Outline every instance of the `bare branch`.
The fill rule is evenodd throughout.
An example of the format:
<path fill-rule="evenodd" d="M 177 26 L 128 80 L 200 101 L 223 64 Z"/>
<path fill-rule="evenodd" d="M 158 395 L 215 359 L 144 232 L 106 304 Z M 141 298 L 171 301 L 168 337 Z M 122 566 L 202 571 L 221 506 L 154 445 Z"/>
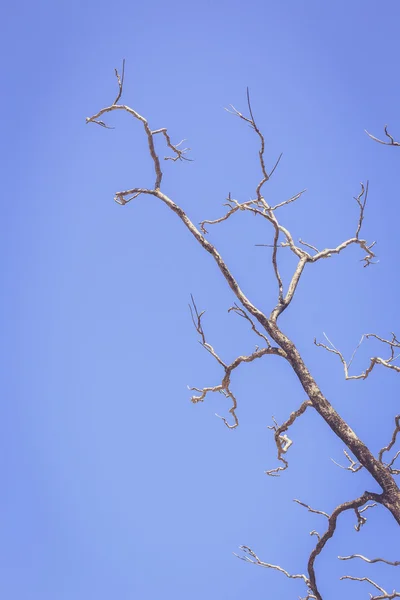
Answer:
<path fill-rule="evenodd" d="M 280 566 L 265 562 L 260 560 L 260 559 L 252 549 L 247 546 L 242 545 L 238 548 L 243 552 L 243 556 L 233 553 L 236 557 L 248 563 L 254 564 L 261 567 L 276 570 L 284 574 L 287 578 L 294 579 L 299 579 L 303 580 L 307 587 L 309 592 L 306 598 L 318 598 L 312 594 L 309 579 L 303 574 L 291 574 Z"/>
<path fill-rule="evenodd" d="M 317 253 L 320 251 L 314 246 L 310 244 L 305 242 L 300 238 L 299 239 L 299 243 L 313 250 Z"/>
<path fill-rule="evenodd" d="M 378 502 L 382 502 L 382 496 L 378 494 L 370 492 L 364 492 L 364 494 L 358 498 L 349 502 L 345 502 L 336 507 L 332 513 L 328 518 L 328 528 L 318 541 L 314 549 L 311 553 L 308 562 L 308 571 L 311 590 L 315 595 L 318 600 L 323 600 L 317 588 L 315 569 L 315 561 L 317 557 L 323 550 L 327 542 L 334 534 L 336 530 L 337 519 L 340 514 L 348 510 L 355 510 L 358 520 L 358 525 L 355 526 L 358 532 L 363 523 L 367 520 L 359 514 L 371 506 L 369 505 L 363 509 L 359 510 L 365 503 L 371 500 Z"/>
<path fill-rule="evenodd" d="M 366 562 L 371 564 L 379 562 L 382 562 L 388 565 L 395 566 L 400 566 L 400 561 L 389 561 L 385 559 L 381 558 L 368 559 L 362 555 L 356 554 L 352 554 L 354 555 L 346 556 L 338 556 L 338 559 L 343 560 L 348 560 L 356 558 L 358 558 Z"/>
<path fill-rule="evenodd" d="M 229 411 L 234 420 L 234 424 L 229 424 L 227 420 L 219 415 L 215 415 L 221 418 L 227 427 L 231 429 L 236 428 L 239 424 L 236 413 L 237 401 L 230 388 L 231 373 L 241 364 L 251 362 L 267 354 L 273 354 L 285 357 L 284 353 L 280 348 L 272 347 L 266 338 L 257 331 L 253 323 L 243 310 L 238 307 L 230 309 L 249 321 L 252 325 L 253 330 L 266 340 L 268 344 L 268 348 L 257 348 L 250 356 L 238 356 L 232 363 L 228 365 L 220 358 L 211 345 L 207 343 L 202 323 L 202 318 L 205 311 L 198 312 L 196 304 L 192 295 L 191 296 L 192 305 L 189 305 L 191 315 L 194 326 L 201 339 L 200 343 L 215 359 L 223 368 L 225 373 L 221 383 L 216 386 L 201 388 L 189 387 L 189 389 L 199 392 L 200 396 L 192 396 L 191 401 L 196 403 L 204 400 L 208 393 L 218 392 L 223 394 L 227 398 L 231 398 L 232 406 Z"/>
<path fill-rule="evenodd" d="M 354 461 L 350 456 L 346 450 L 343 450 L 344 453 L 346 457 L 350 463 L 351 464 L 346 467 L 342 466 L 333 459 L 331 459 L 336 465 L 343 469 L 348 470 L 354 473 L 357 472 L 362 469 L 362 465 L 357 461 Z"/>
<path fill-rule="evenodd" d="M 213 244 L 209 242 L 195 226 L 181 207 L 159 189 L 163 176 L 154 144 L 154 131 L 162 134 L 161 130 L 152 130 L 149 126 L 147 120 L 128 106 L 115 104 L 104 108 L 96 114 L 87 118 L 87 122 L 97 122 L 106 113 L 115 110 L 124 110 L 142 123 L 147 138 L 150 156 L 154 164 L 155 178 L 155 189 L 137 187 L 115 194 L 115 200 L 122 205 L 141 194 L 151 195 L 162 201 L 179 219 L 205 251 L 212 257 L 237 300 L 255 321 L 259 323 L 269 337 L 277 346 L 259 349 L 249 356 L 239 356 L 230 366 L 223 362 L 204 338 L 204 346 L 214 357 L 226 372 L 222 383 L 218 386 L 197 390 L 204 396 L 211 391 L 220 391 L 231 397 L 233 405 L 231 411 L 235 412 L 236 402 L 229 389 L 229 378 L 232 370 L 243 362 L 250 362 L 265 354 L 276 354 L 285 358 L 291 366 L 301 385 L 306 397 L 331 429 L 342 441 L 381 487 L 383 491 L 379 501 L 391 512 L 396 521 L 400 524 L 400 491 L 387 467 L 374 457 L 366 444 L 360 439 L 323 394 L 294 344 L 277 325 L 277 318 L 287 307 L 291 301 L 306 263 L 315 261 L 339 253 L 352 244 L 357 244 L 366 251 L 365 265 L 370 264 L 374 256 L 372 249 L 373 245 L 359 238 L 363 221 L 367 190 L 363 188 L 356 199 L 360 213 L 355 236 L 333 249 L 326 249 L 313 255 L 296 245 L 290 232 L 278 222 L 275 212 L 262 196 L 262 187 L 269 177 L 264 164 L 264 138 L 257 129 L 248 95 L 250 118 L 237 114 L 254 129 L 260 138 L 259 156 L 262 174 L 262 178 L 256 189 L 256 200 L 246 203 L 244 209 L 263 216 L 274 228 L 272 262 L 278 285 L 278 304 L 270 318 L 254 305 L 243 292 L 228 266 Z M 285 297 L 277 261 L 278 251 L 285 243 L 296 256 L 299 261 Z M 382 364 L 395 370 L 400 370 L 396 365 L 391 364 L 395 359 L 392 346 L 392 357 L 386 360 L 375 358 L 368 371 L 369 373 L 375 364 Z M 353 507 L 356 512 L 360 527 L 364 521 L 360 517 L 362 503 L 354 507 L 354 500 L 349 507 Z M 292 441 L 282 434 L 282 450 L 286 451 Z M 317 555 L 326 541 L 326 534 L 320 538 L 316 548 Z M 232 203 L 228 210 L 234 209 L 236 205 Z M 329 520 L 329 528 L 334 514 L 335 510 Z M 312 578 L 310 573 L 310 581 L 314 585 Z"/>
<path fill-rule="evenodd" d="M 366 523 L 367 519 L 360 514 L 364 512 L 370 508 L 372 508 L 376 506 L 376 502 L 372 504 L 366 505 L 366 506 L 361 509 L 360 509 L 356 507 L 354 510 L 358 520 L 356 525 L 354 527 L 357 532 L 359 532 L 362 526 Z"/>
<path fill-rule="evenodd" d="M 294 503 L 295 502 L 304 507 L 307 508 L 308 511 L 312 513 L 319 514 L 329 519 L 329 514 L 323 511 L 311 508 L 310 506 L 300 501 L 301 500 L 294 499 Z M 310 532 L 314 535 L 316 533 L 314 532 Z"/>
<path fill-rule="evenodd" d="M 148 121 L 136 111 L 126 105 L 121 105 L 117 104 L 122 95 L 123 89 L 125 65 L 125 59 L 123 63 L 122 73 L 121 77 L 115 68 L 115 73 L 119 88 L 119 92 L 113 104 L 100 110 L 95 115 L 86 118 L 86 123 L 96 123 L 106 128 L 110 128 L 102 121 L 98 120 L 103 114 L 117 110 L 124 110 L 142 123 L 147 137 L 149 152 L 153 163 L 156 176 L 155 185 L 155 191 L 160 188 L 163 175 L 160 164 L 160 161 L 155 149 L 153 136 L 159 133 L 163 134 L 167 141 L 167 145 L 172 149 L 177 156 L 175 158 L 167 157 L 167 160 L 188 160 L 184 155 L 188 148 L 182 150 L 178 148 L 179 144 L 174 146 L 171 141 L 167 132 L 166 128 L 159 129 L 152 131 L 148 124 Z M 118 192 L 115 197 L 119 204 L 126 204 L 128 200 L 124 196 L 129 193 Z M 151 193 L 149 190 L 147 193 Z"/>
<path fill-rule="evenodd" d="M 364 334 L 361 338 L 359 343 L 354 351 L 350 361 L 347 363 L 342 354 L 334 345 L 330 340 L 324 332 L 324 336 L 328 342 L 329 345 L 318 343 L 314 338 L 314 343 L 317 347 L 321 347 L 329 352 L 338 355 L 343 365 L 345 377 L 346 380 L 355 379 L 366 379 L 377 364 L 393 370 L 400 373 L 400 366 L 394 365 L 391 363 L 399 357 L 394 352 L 396 348 L 400 348 L 399 343 L 394 333 L 392 340 L 387 340 L 378 336 L 375 334 Z M 379 357 L 374 357 L 370 359 L 370 364 L 367 369 L 358 375 L 349 375 L 349 369 L 358 349 L 361 345 L 364 339 L 373 337 L 390 346 L 390 350 L 391 356 L 387 359 L 383 359 Z"/>
<path fill-rule="evenodd" d="M 218 224 L 226 220 L 235 213 L 239 210 L 249 210 L 255 214 L 260 214 L 264 216 L 262 212 L 253 207 L 258 204 L 256 200 L 250 200 L 240 204 L 237 200 L 231 198 L 231 194 L 230 191 L 228 195 L 227 202 L 223 205 L 228 207 L 229 209 L 226 214 L 219 218 L 214 220 L 204 220 L 200 222 L 200 230 L 205 234 L 209 233 L 205 227 L 205 224 L 213 225 Z"/>
<path fill-rule="evenodd" d="M 370 600 L 382 600 L 386 599 L 391 600 L 395 598 L 400 597 L 400 593 L 395 591 L 394 589 L 392 593 L 387 592 L 381 587 L 369 578 L 365 577 L 357 577 L 345 575 L 345 576 L 340 577 L 341 581 L 346 579 L 356 581 L 361 581 L 359 582 L 365 581 L 375 587 L 382 594 L 373 596 L 370 593 Z"/>
<path fill-rule="evenodd" d="M 250 98 L 249 88 L 247 88 L 247 102 L 250 115 L 250 118 L 246 117 L 232 105 L 230 105 L 233 110 L 232 111 L 225 109 L 237 116 L 249 124 L 251 128 L 255 131 L 258 136 L 260 141 L 259 158 L 260 165 L 262 173 L 262 178 L 257 186 L 256 191 L 256 195 L 258 200 L 262 199 L 261 191 L 263 186 L 270 178 L 270 176 L 267 172 L 264 159 L 265 143 L 264 137 L 257 125 L 255 121 L 252 109 Z M 280 160 L 281 156 L 280 156 L 277 161 L 271 172 L 271 176 L 275 170 Z"/>
<path fill-rule="evenodd" d="M 115 73 L 117 80 L 119 88 L 119 91 L 117 96 L 113 104 L 116 105 L 120 99 L 122 95 L 123 89 L 124 80 L 125 68 L 125 59 L 123 59 L 122 68 L 122 75 L 120 76 L 117 69 L 115 69 Z"/>
<path fill-rule="evenodd" d="M 175 157 L 164 157 L 164 160 L 170 160 L 174 162 L 178 160 L 185 160 L 191 162 L 193 161 L 185 156 L 184 156 L 191 148 L 186 148 L 180 149 L 179 146 L 186 140 L 182 140 L 177 144 L 173 145 L 169 136 L 166 128 L 162 128 L 157 130 L 152 131 L 152 135 L 155 135 L 159 133 L 163 134 L 167 142 L 167 146 L 171 148 L 176 155 Z"/>
<path fill-rule="evenodd" d="M 268 347 L 271 347 L 271 344 L 268 338 L 255 327 L 254 323 L 243 309 L 241 308 L 235 303 L 232 307 L 228 309 L 228 312 L 234 312 L 234 313 L 250 322 L 252 330 L 260 337 L 265 341 Z"/>
<path fill-rule="evenodd" d="M 385 125 L 384 130 L 386 136 L 389 140 L 390 141 L 386 141 L 379 139 L 371 134 L 366 130 L 365 131 L 370 138 L 379 143 L 384 145 L 391 146 L 400 146 L 400 142 L 394 140 L 393 136 L 388 132 L 388 127 L 389 126 Z"/>
<path fill-rule="evenodd" d="M 265 562 L 260 559 L 253 550 L 246 546 L 239 546 L 244 554 L 243 556 L 235 555 L 242 560 L 266 568 L 270 568 L 283 573 L 286 577 L 294 579 L 302 579 L 307 587 L 307 598 L 313 598 L 316 600 L 323 600 L 317 586 L 315 571 L 315 561 L 317 557 L 322 551 L 329 539 L 334 535 L 336 528 L 338 516 L 343 512 L 349 510 L 353 510 L 358 511 L 358 515 L 368 507 L 359 510 L 364 504 L 370 500 L 375 500 L 380 503 L 382 496 L 371 492 L 365 492 L 362 496 L 354 500 L 340 504 L 330 515 L 322 511 L 313 509 L 308 505 L 296 500 L 294 501 L 306 508 L 311 512 L 322 515 L 328 519 L 328 528 L 325 533 L 321 536 L 316 532 L 312 530 L 311 534 L 316 536 L 318 540 L 314 549 L 311 553 L 308 562 L 308 577 L 304 574 L 291 574 L 280 566 Z"/>
<path fill-rule="evenodd" d="M 395 428 L 393 432 L 392 437 L 388 445 L 383 447 L 379 452 L 378 457 L 379 461 L 387 466 L 392 474 L 400 474 L 400 469 L 394 469 L 392 466 L 397 458 L 400 456 L 400 450 L 396 453 L 394 457 L 390 463 L 383 463 L 383 456 L 384 452 L 390 451 L 396 441 L 397 435 L 400 431 L 400 414 L 395 416 Z"/>
<path fill-rule="evenodd" d="M 368 181 L 365 186 L 361 182 L 361 190 L 358 196 L 354 197 L 359 207 L 360 211 L 355 236 L 338 245 L 336 248 L 330 248 L 322 250 L 312 257 L 311 261 L 316 262 L 322 258 L 326 258 L 334 254 L 338 254 L 350 245 L 355 244 L 359 245 L 366 253 L 366 255 L 363 259 L 365 267 L 374 264 L 373 260 L 377 256 L 372 252 L 372 248 L 375 244 L 375 242 L 368 245 L 366 240 L 360 239 L 359 235 L 361 231 L 368 194 Z"/>
<path fill-rule="evenodd" d="M 274 436 L 275 442 L 278 452 L 278 460 L 284 464 L 284 467 L 280 466 L 274 469 L 269 470 L 264 473 L 270 476 L 279 476 L 280 472 L 286 470 L 288 467 L 288 461 L 283 456 L 288 450 L 293 443 L 284 433 L 295 421 L 299 417 L 304 413 L 309 406 L 313 406 L 311 400 L 305 400 L 297 410 L 292 412 L 289 418 L 281 425 L 279 427 L 274 417 L 273 416 L 274 426 L 268 426 L 268 429 L 274 430 Z"/>
<path fill-rule="evenodd" d="M 305 189 L 293 196 L 287 200 L 280 203 L 276 205 L 271 207 L 271 210 L 276 210 L 281 207 L 292 203 L 294 202 L 302 196 L 306 191 L 306 189 Z"/>

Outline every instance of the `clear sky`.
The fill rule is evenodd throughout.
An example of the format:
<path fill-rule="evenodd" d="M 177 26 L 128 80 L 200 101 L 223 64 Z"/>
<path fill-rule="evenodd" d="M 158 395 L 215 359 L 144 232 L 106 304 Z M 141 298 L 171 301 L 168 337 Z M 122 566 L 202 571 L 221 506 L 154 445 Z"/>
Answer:
<path fill-rule="evenodd" d="M 2 200 L 2 379 L 0 535 L 0 596 L 8 600 L 162 600 L 298 598 L 306 592 L 301 583 L 239 561 L 232 555 L 241 543 L 252 547 L 262 559 L 297 573 L 305 572 L 308 555 L 316 540 L 309 531 L 324 531 L 326 521 L 291 502 L 295 497 L 324 512 L 377 486 L 365 473 L 352 474 L 332 464 L 331 457 L 344 465 L 343 448 L 315 413 L 305 414 L 291 432 L 290 467 L 280 479 L 268 478 L 263 471 L 278 466 L 270 426 L 273 414 L 281 423 L 305 398 L 286 363 L 272 356 L 244 367 L 231 378 L 238 400 L 239 428 L 230 432 L 213 413 L 227 415 L 229 406 L 224 398 L 210 396 L 204 404 L 192 405 L 187 387 L 219 384 L 222 370 L 198 344 L 187 306 L 191 292 L 206 313 L 204 324 L 209 341 L 226 361 L 251 352 L 257 342 L 242 320 L 226 311 L 235 300 L 213 263 L 175 217 L 152 198 L 143 197 L 122 208 L 113 202 L 114 191 L 136 186 L 152 186 L 154 178 L 141 126 L 123 113 L 109 115 L 111 130 L 85 124 L 85 118 L 113 101 L 117 91 L 113 70 L 126 58 L 125 102 L 147 117 L 152 128 L 167 127 L 174 142 L 187 137 L 193 163 L 165 163 L 164 189 L 196 222 L 221 216 L 228 191 L 241 202 L 252 198 L 259 175 L 256 139 L 245 125 L 222 109 L 230 104 L 246 109 L 246 86 L 250 86 L 254 112 L 267 140 L 266 161 L 271 167 L 281 151 L 283 160 L 265 192 L 274 204 L 307 187 L 307 193 L 298 204 L 282 209 L 281 218 L 294 234 L 319 247 L 333 246 L 353 235 L 358 214 L 354 200 L 360 181 L 371 181 L 364 236 L 377 242 L 378 264 L 364 270 L 358 249 L 308 267 L 293 306 L 282 316 L 281 325 L 299 347 L 327 397 L 375 453 L 389 441 L 399 403 L 397 374 L 378 368 L 367 381 L 345 382 L 339 360 L 312 345 L 325 331 L 348 357 L 363 333 L 400 334 L 398 299 L 399 151 L 373 143 L 363 129 L 381 135 L 385 123 L 400 138 L 399 28 L 400 8 L 397 1 L 293 1 L 141 2 L 24 1 L 3 6 L 2 61 Z M 324 598 L 367 598 L 372 589 L 365 583 L 339 582 L 340 574 L 367 575 L 390 591 L 400 584 L 399 568 L 338 561 L 336 556 L 356 553 L 399 561 L 400 534 L 392 517 L 377 507 L 360 533 L 354 532 L 355 514 L 341 516 L 337 533 L 315 565 Z M 254 246 L 272 241 L 268 225 L 242 213 L 209 232 L 249 297 L 265 311 L 271 310 L 276 290 L 270 263 L 270 250 Z M 361 348 L 353 367 L 360 372 L 379 348 L 372 343 Z M 285 276 L 294 263 L 282 252 Z M 156 148 L 165 156 L 161 138 Z"/>

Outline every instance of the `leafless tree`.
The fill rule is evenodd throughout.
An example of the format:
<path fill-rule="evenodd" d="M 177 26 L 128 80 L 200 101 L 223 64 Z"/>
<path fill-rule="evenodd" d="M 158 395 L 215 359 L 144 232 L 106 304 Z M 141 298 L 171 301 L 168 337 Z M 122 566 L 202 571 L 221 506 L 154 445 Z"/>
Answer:
<path fill-rule="evenodd" d="M 202 345 L 220 365 L 222 372 L 221 382 L 217 385 L 201 388 L 189 388 L 195 393 L 191 399 L 193 403 L 201 402 L 211 393 L 219 392 L 231 401 L 230 420 L 221 417 L 227 427 L 236 428 L 239 424 L 236 411 L 237 401 L 231 387 L 231 373 L 245 363 L 255 361 L 267 355 L 280 356 L 293 370 L 307 398 L 280 426 L 274 418 L 273 430 L 279 466 L 266 472 L 271 476 L 278 476 L 288 468 L 287 453 L 292 444 L 288 432 L 291 425 L 309 409 L 315 410 L 330 429 L 348 447 L 344 453 L 348 463 L 344 468 L 354 473 L 364 468 L 381 488 L 381 493 L 366 491 L 357 498 L 341 503 L 330 514 L 313 508 L 297 499 L 296 502 L 310 511 L 323 516 L 327 522 L 324 533 L 311 532 L 316 536 L 317 542 L 309 557 L 306 574 L 291 574 L 282 567 L 261 560 L 251 548 L 242 545 L 239 558 L 262 567 L 277 570 L 289 578 L 301 580 L 305 584 L 306 599 L 321 599 L 315 569 L 315 561 L 335 532 L 338 518 L 344 511 L 354 511 L 356 518 L 355 528 L 358 532 L 366 521 L 365 512 L 378 504 L 386 508 L 400 526 L 400 491 L 394 477 L 400 474 L 397 461 L 400 451 L 393 450 L 400 430 L 400 414 L 395 416 L 392 436 L 376 457 L 335 409 L 322 392 L 293 342 L 280 328 L 279 318 L 292 302 L 304 270 L 307 266 L 341 253 L 351 246 L 359 246 L 365 268 L 375 262 L 374 245 L 362 237 L 362 230 L 368 196 L 368 182 L 363 184 L 354 199 L 358 208 L 358 218 L 354 227 L 354 235 L 336 246 L 319 250 L 313 245 L 302 240 L 296 241 L 280 219 L 279 208 L 300 200 L 303 191 L 272 207 L 265 199 L 263 191 L 280 161 L 280 156 L 272 169 L 268 171 L 264 156 L 265 142 L 254 116 L 248 91 L 247 96 L 247 115 L 232 106 L 227 110 L 250 126 L 259 142 L 258 158 L 260 169 L 260 180 L 256 186 L 253 199 L 241 203 L 228 195 L 223 215 L 216 219 L 202 221 L 197 228 L 182 208 L 162 191 L 163 171 L 155 146 L 155 137 L 162 135 L 172 154 L 163 160 L 182 161 L 189 160 L 187 153 L 189 149 L 182 147 L 183 141 L 173 144 L 166 128 L 152 129 L 147 119 L 128 106 L 120 103 L 124 81 L 124 64 L 121 74 L 115 70 L 119 91 L 114 102 L 86 119 L 86 123 L 94 123 L 107 128 L 102 115 L 115 111 L 124 111 L 141 123 L 147 142 L 149 155 L 154 167 L 154 188 L 138 187 L 116 192 L 114 200 L 122 206 L 141 195 L 152 195 L 173 211 L 205 251 L 211 255 L 237 301 L 229 310 L 247 321 L 260 344 L 251 355 L 239 356 L 229 364 L 225 362 L 208 342 L 203 327 L 203 312 L 198 310 L 193 296 L 190 307 L 192 319 Z M 214 245 L 207 240 L 207 228 L 221 223 L 241 211 L 247 211 L 267 221 L 272 229 L 271 260 L 276 283 L 276 303 L 268 316 L 255 306 L 240 287 L 225 261 Z M 350 360 L 346 361 L 343 355 L 325 335 L 325 342 L 314 342 L 317 346 L 337 356 L 343 365 L 345 379 L 366 379 L 377 365 L 400 373 L 396 360 L 400 355 L 400 343 L 394 332 L 389 339 L 373 333 L 363 335 Z M 371 338 L 378 340 L 388 355 L 372 357 L 364 372 L 350 376 L 350 368 L 356 352 L 362 343 Z M 294 254 L 297 263 L 288 285 L 284 285 L 279 266 L 278 250 L 284 248 Z M 342 579 L 365 581 L 377 591 L 371 600 L 400 597 L 400 591 L 388 592 L 366 576 L 361 578 L 345 575 Z M 400 561 L 391 561 L 381 558 L 370 559 L 358 554 L 338 558 L 344 561 L 358 558 L 367 563 L 382 562 L 395 567 L 400 565 Z M 372 139 L 382 144 L 400 146 L 384 127 L 388 141 L 380 140 L 367 132 Z"/>

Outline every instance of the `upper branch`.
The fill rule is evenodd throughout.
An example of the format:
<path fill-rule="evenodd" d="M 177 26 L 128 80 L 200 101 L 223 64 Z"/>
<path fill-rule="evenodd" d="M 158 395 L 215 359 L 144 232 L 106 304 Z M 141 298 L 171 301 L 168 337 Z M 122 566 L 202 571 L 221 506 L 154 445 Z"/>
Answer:
<path fill-rule="evenodd" d="M 298 378 L 307 398 L 311 400 L 313 406 L 335 434 L 344 442 L 358 460 L 368 471 L 384 491 L 383 504 L 389 509 L 396 520 L 400 524 L 400 492 L 391 474 L 385 466 L 373 456 L 369 449 L 358 437 L 348 424 L 337 412 L 321 391 L 292 341 L 280 330 L 275 321 L 268 317 L 247 298 L 224 260 L 217 250 L 194 225 L 182 208 L 175 203 L 165 194 L 160 191 L 162 173 L 159 160 L 154 147 L 154 139 L 155 132 L 151 130 L 146 119 L 127 106 L 115 104 L 104 108 L 95 115 L 88 118 L 86 122 L 98 122 L 98 118 L 107 112 L 115 110 L 124 110 L 142 123 L 147 137 L 150 155 L 153 161 L 156 175 L 155 189 L 137 187 L 116 193 L 115 199 L 118 203 L 123 204 L 140 194 L 152 195 L 160 200 L 173 212 L 177 215 L 184 225 L 206 252 L 212 256 L 225 280 L 241 305 L 264 329 L 269 337 L 279 348 L 267 348 L 257 352 L 275 353 L 286 358 Z M 275 233 L 274 238 L 273 263 L 276 259 L 279 243 L 277 231 L 285 237 L 287 244 L 300 260 L 306 256 L 306 262 L 314 262 L 320 258 L 326 258 L 332 253 L 338 253 L 352 243 L 356 243 L 367 250 L 366 264 L 370 264 L 371 251 L 372 245 L 366 247 L 366 242 L 358 237 L 359 227 L 355 237 L 342 244 L 335 249 L 322 251 L 313 256 L 295 244 L 289 231 L 279 224 L 272 208 L 261 196 L 261 191 L 265 178 L 265 173 L 262 168 L 263 177 L 257 188 L 258 192 L 255 208 L 261 212 L 265 209 L 266 217 L 273 225 Z M 360 194 L 358 203 L 360 210 L 360 222 L 362 222 L 365 199 Z M 291 280 L 295 289 L 300 279 L 296 272 Z M 279 296 L 280 302 L 285 298 L 276 273 L 279 285 Z M 239 362 L 254 360 L 250 357 L 238 357 Z M 293 297 L 292 292 L 287 299 L 291 301 Z M 263 146 L 260 154 L 263 158 Z M 384 365 L 389 366 L 389 361 Z M 231 365 L 225 365 L 226 369 Z M 284 308 L 288 305 L 283 303 Z"/>
<path fill-rule="evenodd" d="M 364 334 L 361 338 L 359 343 L 355 349 L 349 362 L 344 359 L 343 355 L 334 345 L 324 332 L 324 336 L 328 342 L 329 345 L 317 342 L 314 338 L 314 344 L 319 347 L 321 347 L 330 352 L 337 355 L 342 363 L 346 380 L 355 379 L 366 379 L 376 365 L 380 365 L 400 373 L 400 366 L 392 364 L 400 355 L 395 352 L 400 349 L 400 343 L 397 339 L 395 334 L 392 333 L 392 340 L 387 340 L 375 334 Z M 365 338 L 375 338 L 386 344 L 390 347 L 390 356 L 386 359 L 375 356 L 370 359 L 370 363 L 367 369 L 358 375 L 349 375 L 349 369 L 360 346 Z"/>
<path fill-rule="evenodd" d="M 166 160 L 189 160 L 184 155 L 189 149 L 179 149 L 180 142 L 176 145 L 172 144 L 166 128 L 159 129 L 152 131 L 147 120 L 136 111 L 126 105 L 121 105 L 117 104 L 121 97 L 123 92 L 123 88 L 125 67 L 125 59 L 123 62 L 122 77 L 115 68 L 115 73 L 119 88 L 118 94 L 113 104 L 98 111 L 95 115 L 86 118 L 86 123 L 93 122 L 107 128 L 107 125 L 98 119 L 104 114 L 116 110 L 123 110 L 141 122 L 144 128 L 147 139 L 149 151 L 153 162 L 156 177 L 155 184 L 156 191 L 160 188 L 163 175 L 160 164 L 160 161 L 155 149 L 153 136 L 159 133 L 163 134 L 167 141 L 167 145 L 172 149 L 176 156 L 174 158 L 166 156 Z M 121 204 L 125 204 L 127 200 L 120 197 L 115 199 Z"/>
<path fill-rule="evenodd" d="M 366 130 L 365 131 L 370 138 L 379 143 L 384 145 L 391 146 L 400 146 L 400 142 L 394 140 L 393 136 L 388 132 L 388 127 L 389 126 L 385 125 L 384 130 L 386 136 L 389 140 L 390 141 L 386 141 L 379 139 L 371 134 Z"/>

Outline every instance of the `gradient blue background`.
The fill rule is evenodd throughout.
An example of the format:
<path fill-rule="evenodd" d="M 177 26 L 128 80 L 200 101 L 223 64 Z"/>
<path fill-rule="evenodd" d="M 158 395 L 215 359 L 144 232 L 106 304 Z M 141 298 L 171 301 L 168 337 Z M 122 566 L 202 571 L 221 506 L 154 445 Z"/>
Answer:
<path fill-rule="evenodd" d="M 174 141 L 187 137 L 193 163 L 165 163 L 164 191 L 185 208 L 194 222 L 221 216 L 228 191 L 241 202 L 252 197 L 259 176 L 257 140 L 247 127 L 222 109 L 230 103 L 244 110 L 246 85 L 251 89 L 254 112 L 267 141 L 266 160 L 271 167 L 281 150 L 284 158 L 265 192 L 271 202 L 279 202 L 306 187 L 308 191 L 301 201 L 279 214 L 294 235 L 322 248 L 353 236 L 358 214 L 354 200 L 360 181 L 371 180 L 364 236 L 377 242 L 378 265 L 363 270 L 358 249 L 308 267 L 293 305 L 281 318 L 282 327 L 295 341 L 328 398 L 375 452 L 389 441 L 399 403 L 396 373 L 377 369 L 366 382 L 344 382 L 340 362 L 312 344 L 325 331 L 348 357 L 364 332 L 400 333 L 398 307 L 399 151 L 373 143 L 363 129 L 381 135 L 384 123 L 400 138 L 399 28 L 400 10 L 397 1 L 375 2 L 179 2 L 23 2 L 3 7 L 2 62 L 2 339 L 2 380 L 0 534 L 0 596 L 9 600 L 189 599 L 294 598 L 307 593 L 301 583 L 239 561 L 231 555 L 241 543 L 250 546 L 264 559 L 297 573 L 305 571 L 308 555 L 315 542 L 310 530 L 324 531 L 326 520 L 292 503 L 294 497 L 325 511 L 376 486 L 364 472 L 354 475 L 335 467 L 330 458 L 343 463 L 342 445 L 311 410 L 291 429 L 290 469 L 279 479 L 268 478 L 263 471 L 277 465 L 272 435 L 267 428 L 273 415 L 281 422 L 305 397 L 288 365 L 273 356 L 244 367 L 231 378 L 239 403 L 240 428 L 230 432 L 213 413 L 227 414 L 228 405 L 221 396 L 208 397 L 206 404 L 192 406 L 187 387 L 219 384 L 222 370 L 198 344 L 187 307 L 190 292 L 206 312 L 204 324 L 209 341 L 226 361 L 252 351 L 256 342 L 245 322 L 226 311 L 234 300 L 215 265 L 173 215 L 153 199 L 144 197 L 123 208 L 113 202 L 114 191 L 136 186 L 152 186 L 154 178 L 142 127 L 125 113 L 113 114 L 106 120 L 115 130 L 85 124 L 85 118 L 113 101 L 117 91 L 113 70 L 126 57 L 125 102 L 147 117 L 152 128 L 167 127 Z M 341 516 L 337 533 L 315 565 L 323 598 L 365 598 L 374 590 L 365 583 L 339 582 L 342 573 L 370 577 L 390 591 L 400 584 L 399 568 L 337 561 L 336 556 L 355 552 L 399 561 L 399 532 L 391 516 L 379 507 L 369 512 L 367 525 L 356 534 L 354 513 Z M 267 224 L 242 213 L 209 232 L 249 298 L 269 312 L 277 293 L 267 249 L 254 246 L 272 240 Z M 353 369 L 360 372 L 380 347 L 372 342 L 361 348 Z M 283 273 L 287 276 L 295 263 L 282 251 Z M 156 141 L 161 157 L 166 153 L 161 138 Z"/>

